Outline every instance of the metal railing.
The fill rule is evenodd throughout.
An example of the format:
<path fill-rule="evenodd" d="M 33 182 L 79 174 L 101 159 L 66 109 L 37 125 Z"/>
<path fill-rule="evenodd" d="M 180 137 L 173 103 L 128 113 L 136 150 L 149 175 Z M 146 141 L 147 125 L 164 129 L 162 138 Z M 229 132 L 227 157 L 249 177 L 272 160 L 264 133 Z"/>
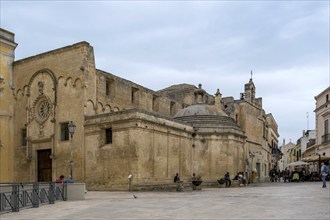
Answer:
<path fill-rule="evenodd" d="M 308 148 L 316 144 L 316 139 L 309 139 L 309 142 L 307 144 L 307 148 Z"/>
<path fill-rule="evenodd" d="M 31 183 L 10 183 L 0 184 L 0 213 L 9 212 L 19 212 L 20 209 L 29 208 L 37 208 L 43 204 L 54 204 L 56 200 L 60 200 L 65 201 L 66 199 L 66 184 L 60 184 L 53 182 L 35 182 Z"/>
<path fill-rule="evenodd" d="M 322 141 L 320 142 L 324 143 L 330 141 L 330 134 L 328 133 L 321 136 L 321 138 Z"/>

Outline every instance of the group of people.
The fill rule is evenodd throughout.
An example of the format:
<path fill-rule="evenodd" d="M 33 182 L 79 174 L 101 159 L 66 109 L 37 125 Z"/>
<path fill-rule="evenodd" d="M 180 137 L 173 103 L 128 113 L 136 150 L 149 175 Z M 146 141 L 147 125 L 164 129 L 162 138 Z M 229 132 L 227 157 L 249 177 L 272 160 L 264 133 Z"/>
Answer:
<path fill-rule="evenodd" d="M 284 182 L 299 181 L 306 181 L 308 175 L 304 169 L 298 172 L 299 171 L 291 171 L 287 169 L 280 171 L 280 170 L 278 171 L 274 168 L 269 171 L 269 177 L 271 182 L 281 182 L 281 180 L 282 178 Z"/>
<path fill-rule="evenodd" d="M 329 176 L 329 162 L 327 161 L 323 163 L 322 162 L 320 172 L 322 173 L 315 172 L 311 172 L 307 171 L 303 168 L 299 170 L 295 170 L 291 171 L 287 169 L 280 171 L 278 171 L 275 169 L 270 170 L 269 175 L 271 183 L 272 182 L 280 182 L 282 178 L 284 182 L 298 182 L 311 181 L 315 181 L 322 180 L 323 184 L 322 187 L 326 188 L 326 181 Z"/>
<path fill-rule="evenodd" d="M 320 171 L 321 172 L 319 175 L 314 173 L 310 173 L 303 169 L 299 171 L 295 170 L 291 171 L 287 169 L 280 171 L 275 170 L 277 169 L 271 169 L 269 173 L 270 181 L 273 182 L 280 182 L 282 177 L 284 182 L 301 181 L 314 181 L 316 177 L 322 179 L 322 187 L 325 188 L 326 186 L 326 181 L 329 176 L 329 164 L 330 163 L 326 162 L 324 164 L 323 162 Z M 246 180 L 244 177 L 244 173 L 242 172 L 238 172 L 234 178 L 233 180 L 238 180 L 240 185 L 241 186 L 242 186 L 246 185 Z M 227 172 L 224 176 L 223 180 L 225 181 L 226 187 L 230 187 L 232 181 L 231 181 L 229 172 Z M 176 183 L 181 183 L 180 178 L 178 173 L 175 174 L 174 181 Z M 196 178 L 195 174 L 194 172 L 192 179 Z"/>
<path fill-rule="evenodd" d="M 241 186 L 245 186 L 246 184 L 246 180 L 244 176 L 244 173 L 242 172 L 238 172 L 234 178 L 234 180 L 239 180 L 240 187 Z"/>
<path fill-rule="evenodd" d="M 234 180 L 238 180 L 240 186 L 245 186 L 246 184 L 246 180 L 244 176 L 243 172 L 238 172 L 234 178 L 232 179 Z M 231 181 L 229 172 L 227 172 L 224 176 L 223 180 L 224 179 L 226 186 L 226 187 L 230 187 L 231 185 Z M 174 178 L 174 182 L 177 183 L 182 183 L 182 181 L 180 181 L 180 178 L 178 173 L 177 172 Z M 197 179 L 201 177 L 196 177 L 196 175 L 197 174 L 193 173 L 192 180 L 196 180 Z"/>
<path fill-rule="evenodd" d="M 241 186 L 245 186 L 246 184 L 246 180 L 244 176 L 243 172 L 238 172 L 233 179 L 233 180 L 237 180 L 239 181 L 239 185 Z M 228 171 L 224 176 L 224 180 L 225 180 L 226 187 L 230 187 L 231 185 L 230 175 Z"/>
<path fill-rule="evenodd" d="M 62 184 L 65 183 L 73 183 L 72 177 L 70 175 L 65 179 L 64 180 L 64 175 L 60 175 L 58 179 L 57 177 L 56 183 Z"/>
<path fill-rule="evenodd" d="M 281 182 L 281 180 L 282 178 L 284 182 L 291 182 L 306 181 L 310 180 L 311 176 L 312 177 L 310 173 L 307 172 L 303 169 L 299 171 L 296 170 L 292 171 L 291 171 L 287 169 L 280 171 L 275 170 L 277 169 L 271 169 L 269 173 L 269 177 L 271 182 Z"/>

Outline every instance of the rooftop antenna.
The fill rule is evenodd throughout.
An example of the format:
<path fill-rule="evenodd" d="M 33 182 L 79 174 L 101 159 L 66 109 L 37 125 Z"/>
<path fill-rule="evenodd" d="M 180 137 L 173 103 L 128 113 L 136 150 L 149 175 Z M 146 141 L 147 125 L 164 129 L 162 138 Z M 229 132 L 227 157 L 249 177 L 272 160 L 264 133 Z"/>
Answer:
<path fill-rule="evenodd" d="M 307 124 L 307 132 L 309 129 L 309 114 L 310 113 L 306 112 Z"/>

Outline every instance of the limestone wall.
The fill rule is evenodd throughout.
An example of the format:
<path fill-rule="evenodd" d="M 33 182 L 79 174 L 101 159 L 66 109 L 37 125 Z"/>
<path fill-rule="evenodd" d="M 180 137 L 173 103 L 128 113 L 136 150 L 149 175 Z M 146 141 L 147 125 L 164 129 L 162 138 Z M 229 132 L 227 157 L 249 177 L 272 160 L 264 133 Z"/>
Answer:
<path fill-rule="evenodd" d="M 174 176 L 178 171 L 183 181 L 189 181 L 193 173 L 201 175 L 205 181 L 215 181 L 223 176 L 228 170 L 233 175 L 244 169 L 244 137 L 220 133 L 209 135 L 201 133 L 192 138 L 193 127 L 177 123 L 166 119 L 156 118 L 150 115 L 136 111 L 129 111 L 98 118 L 92 118 L 87 120 L 85 137 L 87 166 L 86 167 L 86 181 L 88 189 L 127 189 L 128 175 L 133 174 L 133 184 L 172 182 Z M 113 143 L 106 145 L 99 141 L 104 131 L 102 128 L 111 127 L 113 132 Z M 100 129 L 93 127 L 97 124 Z"/>
<path fill-rule="evenodd" d="M 181 102 L 175 100 L 170 98 L 166 97 L 159 93 L 146 88 L 142 86 L 127 80 L 106 72 L 99 70 L 97 72 L 97 95 L 98 105 L 93 104 L 96 108 L 96 111 L 92 112 L 91 110 L 87 115 L 92 115 L 96 113 L 100 114 L 118 111 L 119 110 L 136 108 L 145 110 L 151 112 L 153 112 L 168 116 L 173 116 L 178 110 L 182 108 Z M 108 83 L 109 89 L 109 94 L 105 94 L 107 93 L 106 89 Z"/>
<path fill-rule="evenodd" d="M 37 180 L 37 154 L 38 150 L 51 149 L 52 155 L 52 179 L 54 180 L 63 173 L 66 177 L 69 173 L 70 147 L 69 140 L 61 140 L 61 123 L 65 123 L 73 120 L 77 127 L 73 139 L 74 170 L 75 179 L 84 179 L 84 143 L 83 141 L 84 109 L 88 100 L 95 100 L 95 66 L 91 48 L 88 43 L 83 42 L 77 44 L 18 61 L 14 63 L 14 81 L 16 82 L 15 97 L 15 137 L 19 137 L 14 140 L 15 159 L 15 174 L 14 180 L 19 181 L 33 181 Z M 41 107 L 40 102 L 47 99 L 48 103 L 45 110 L 46 114 L 46 120 L 40 119 L 39 111 Z M 27 146 L 22 146 L 21 139 L 21 130 L 26 128 L 28 141 Z"/>
<path fill-rule="evenodd" d="M 0 29 L 0 163 L 1 161 L 0 170 L 0 182 L 9 182 L 13 181 L 13 146 L 14 134 L 13 136 L 14 128 L 14 109 L 12 91 L 14 87 L 13 80 L 13 75 L 12 64 L 14 60 L 14 51 L 17 45 L 14 41 L 14 34 L 3 29 Z"/>

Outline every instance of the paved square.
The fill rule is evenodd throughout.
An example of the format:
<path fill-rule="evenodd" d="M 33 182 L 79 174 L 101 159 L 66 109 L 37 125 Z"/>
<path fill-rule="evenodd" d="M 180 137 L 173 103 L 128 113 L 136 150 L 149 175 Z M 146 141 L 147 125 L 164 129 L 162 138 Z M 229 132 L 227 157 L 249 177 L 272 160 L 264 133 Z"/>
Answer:
<path fill-rule="evenodd" d="M 204 188 L 200 191 L 168 192 L 88 192 L 85 201 L 76 201 L 58 202 L 53 205 L 46 205 L 39 208 L 33 208 L 22 210 L 17 213 L 8 213 L 1 215 L 1 220 L 10 219 L 71 219 L 69 220 L 80 219 L 246 219 L 270 219 L 277 220 L 281 219 L 300 220 L 330 220 L 330 200 L 329 181 L 327 189 L 321 188 L 321 182 L 307 182 L 305 183 L 266 183 L 258 184 L 246 187 L 232 188 Z M 133 198 L 133 194 L 137 196 L 137 198 Z"/>

